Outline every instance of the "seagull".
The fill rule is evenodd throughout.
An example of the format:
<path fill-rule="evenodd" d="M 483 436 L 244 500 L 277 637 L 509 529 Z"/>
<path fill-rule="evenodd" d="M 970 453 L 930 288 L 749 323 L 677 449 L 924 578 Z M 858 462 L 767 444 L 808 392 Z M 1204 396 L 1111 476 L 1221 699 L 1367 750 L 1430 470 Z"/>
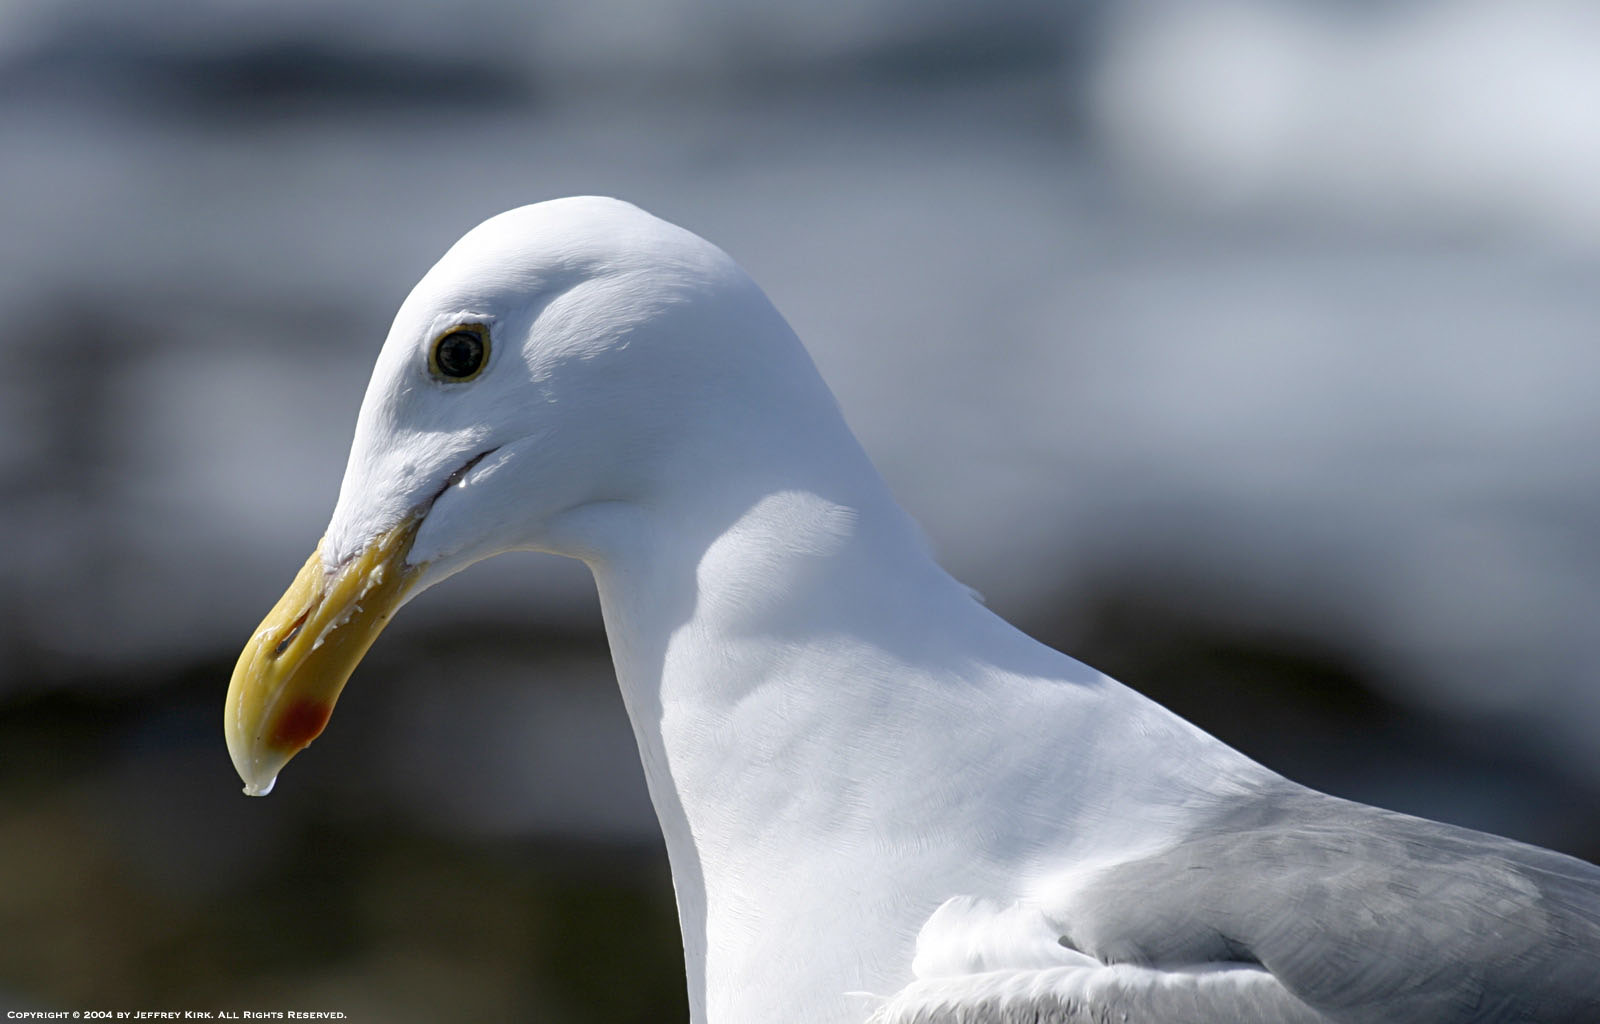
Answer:
<path fill-rule="evenodd" d="M 324 538 L 243 651 L 227 692 L 224 734 L 246 794 L 266 795 L 286 762 L 322 732 L 346 680 L 398 607 L 430 586 L 498 552 L 527 548 L 581 559 L 593 571 L 615 669 L 670 858 L 694 1024 L 973 1024 L 1600 1021 L 1600 867 L 1550 851 L 1321 794 L 1263 767 L 1126 686 L 1014 629 L 942 569 L 863 451 L 802 344 L 759 287 L 717 246 L 620 200 L 582 196 L 512 209 L 470 230 L 423 278 L 397 311 L 361 406 L 343 483 Z"/>

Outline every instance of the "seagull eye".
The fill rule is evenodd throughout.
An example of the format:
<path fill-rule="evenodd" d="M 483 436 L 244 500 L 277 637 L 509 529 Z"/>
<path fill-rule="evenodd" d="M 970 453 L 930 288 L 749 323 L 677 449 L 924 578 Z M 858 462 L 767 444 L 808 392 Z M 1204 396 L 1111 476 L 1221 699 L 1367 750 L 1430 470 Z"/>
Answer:
<path fill-rule="evenodd" d="M 443 380 L 458 381 L 470 380 L 480 373 L 486 361 L 488 353 L 488 332 L 480 325 L 468 325 L 454 328 L 440 336 L 434 343 L 429 356 L 429 369 L 434 376 Z"/>

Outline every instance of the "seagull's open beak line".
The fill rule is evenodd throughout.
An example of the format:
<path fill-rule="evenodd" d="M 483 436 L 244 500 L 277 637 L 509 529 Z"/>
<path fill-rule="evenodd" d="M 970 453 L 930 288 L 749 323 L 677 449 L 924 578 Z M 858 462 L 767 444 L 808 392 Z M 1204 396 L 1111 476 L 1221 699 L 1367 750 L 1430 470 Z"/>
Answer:
<path fill-rule="evenodd" d="M 284 765 L 322 732 L 344 685 L 419 575 L 421 567 L 404 564 L 423 517 L 418 513 L 377 538 L 354 558 L 332 568 L 323 565 L 320 543 L 279 602 L 264 619 L 239 658 L 230 683 L 225 706 L 225 736 L 231 757 L 249 795 L 267 795 Z"/>

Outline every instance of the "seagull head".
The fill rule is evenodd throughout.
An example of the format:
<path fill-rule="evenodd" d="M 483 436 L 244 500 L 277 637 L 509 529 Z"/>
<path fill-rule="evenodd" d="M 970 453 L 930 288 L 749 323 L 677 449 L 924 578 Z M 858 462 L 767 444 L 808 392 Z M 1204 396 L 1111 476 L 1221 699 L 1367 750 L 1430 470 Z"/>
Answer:
<path fill-rule="evenodd" d="M 706 490 L 708 475 L 736 473 L 741 445 L 726 442 L 755 433 L 774 407 L 827 394 L 803 350 L 760 290 L 722 250 L 625 202 L 576 197 L 523 207 L 492 218 L 463 236 L 420 281 L 400 308 L 378 358 L 360 412 L 338 501 L 325 535 L 283 597 L 249 640 L 230 683 L 225 712 L 227 746 L 248 794 L 266 794 L 286 761 L 320 734 L 349 675 L 396 609 L 422 590 L 479 560 L 510 549 L 535 549 L 590 559 L 602 556 L 617 507 L 667 506 Z M 752 462 L 770 445 L 743 444 Z"/>

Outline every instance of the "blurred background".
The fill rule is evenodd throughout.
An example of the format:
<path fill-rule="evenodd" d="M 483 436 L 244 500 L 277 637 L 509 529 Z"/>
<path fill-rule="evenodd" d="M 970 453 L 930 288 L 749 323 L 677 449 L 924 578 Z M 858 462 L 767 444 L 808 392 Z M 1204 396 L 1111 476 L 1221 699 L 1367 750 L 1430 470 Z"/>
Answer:
<path fill-rule="evenodd" d="M 297 760 L 269 801 L 245 800 L 222 745 L 221 701 L 235 655 L 317 540 L 334 502 L 357 406 L 391 314 L 414 282 L 464 230 L 504 208 L 569 193 L 618 194 L 718 242 L 763 284 L 808 345 L 864 443 L 952 571 L 1023 628 L 1141 689 L 1295 779 L 1340 794 L 1600 858 L 1600 629 L 1600 9 L 1585 0 L 1133 0 L 839 0 L 765 7 L 718 0 L 384 2 L 373 0 L 12 0 L 0 7 L 0 560 L 0 1005 L 8 1009 L 324 1009 L 375 1022 L 498 1020 L 649 1022 L 685 1019 L 671 885 L 584 568 L 552 559 L 510 555 L 461 575 L 412 603 L 358 671 L 324 740 Z"/>

